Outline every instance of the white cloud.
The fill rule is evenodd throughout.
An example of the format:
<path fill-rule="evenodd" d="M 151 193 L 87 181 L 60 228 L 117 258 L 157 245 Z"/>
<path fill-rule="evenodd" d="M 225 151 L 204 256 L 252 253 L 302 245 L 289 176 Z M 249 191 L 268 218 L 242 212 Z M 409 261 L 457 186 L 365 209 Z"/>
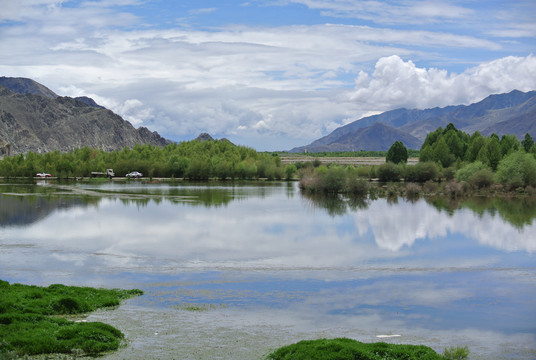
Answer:
<path fill-rule="evenodd" d="M 143 102 L 138 99 L 127 99 L 123 101 L 119 101 L 113 98 L 104 97 L 97 94 L 87 92 L 84 90 L 71 85 L 67 87 L 61 87 L 59 92 L 63 95 L 72 97 L 85 96 L 92 98 L 96 103 L 121 115 L 124 119 L 128 121 L 136 127 L 141 126 L 155 118 L 154 117 L 154 109 L 145 105 Z"/>
<path fill-rule="evenodd" d="M 189 14 L 193 15 L 208 14 L 215 12 L 218 9 L 216 8 L 201 8 L 199 9 L 194 9 L 189 11 Z"/>
<path fill-rule="evenodd" d="M 290 0 L 291 2 L 298 3 L 305 5 L 312 9 L 317 9 L 322 10 L 324 15 L 336 17 L 356 18 L 373 21 L 377 23 L 384 23 L 388 24 L 405 23 L 416 24 L 414 23 L 437 22 L 447 19 L 465 19 L 472 15 L 474 11 L 468 8 L 450 4 L 445 1 L 403 1 L 392 4 L 388 2 L 374 1 L 363 1 L 341 0 L 328 1 L 322 0 Z"/>
<path fill-rule="evenodd" d="M 515 89 L 525 91 L 536 89 L 536 57 L 532 55 L 524 57 L 507 57 L 499 59 L 473 67 L 460 74 L 449 73 L 445 70 L 419 68 L 411 61 L 404 61 L 398 56 L 395 55 L 379 59 L 372 74 L 361 72 L 356 80 L 356 89 L 349 94 L 350 99 L 361 104 L 377 105 L 378 109 L 390 109 L 398 107 L 421 108 L 459 104 L 466 104 L 477 101 L 493 93 L 504 93 Z"/>

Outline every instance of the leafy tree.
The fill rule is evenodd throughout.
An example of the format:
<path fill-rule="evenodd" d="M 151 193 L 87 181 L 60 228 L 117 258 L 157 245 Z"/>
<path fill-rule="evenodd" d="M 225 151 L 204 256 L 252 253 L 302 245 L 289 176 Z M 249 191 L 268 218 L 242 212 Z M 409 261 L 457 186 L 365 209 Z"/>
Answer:
<path fill-rule="evenodd" d="M 432 146 L 435 144 L 442 135 L 443 134 L 443 130 L 442 127 L 438 127 L 435 131 L 428 133 L 422 146 L 421 147 L 421 151 L 426 145 Z"/>
<path fill-rule="evenodd" d="M 452 129 L 450 129 L 445 135 L 445 140 L 449 149 L 450 152 L 456 159 L 465 157 L 464 156 L 465 151 L 464 146 L 465 148 L 464 143 L 456 130 Z"/>
<path fill-rule="evenodd" d="M 449 167 L 455 160 L 454 155 L 450 153 L 450 151 L 444 137 L 440 137 L 438 141 L 434 144 L 433 151 L 433 156 L 434 160 L 440 163 L 444 167 Z"/>
<path fill-rule="evenodd" d="M 510 153 L 515 152 L 513 151 L 518 151 L 520 147 L 520 143 L 516 136 L 510 134 L 506 134 L 501 137 L 500 143 L 501 151 L 503 157 Z"/>
<path fill-rule="evenodd" d="M 486 164 L 494 171 L 497 169 L 499 162 L 502 158 L 501 150 L 499 140 L 497 136 L 491 136 L 486 142 L 485 146 L 482 147 L 477 157 L 478 160 Z"/>
<path fill-rule="evenodd" d="M 284 170 L 285 174 L 285 178 L 288 180 L 292 179 L 292 177 L 297 170 L 296 166 L 293 164 L 289 164 L 285 166 Z"/>
<path fill-rule="evenodd" d="M 473 162 L 476 160 L 481 149 L 486 143 L 486 139 L 477 131 L 476 130 L 470 138 L 469 142 L 468 147 L 465 154 L 465 159 L 469 162 Z"/>
<path fill-rule="evenodd" d="M 402 142 L 398 141 L 394 141 L 396 142 L 389 148 L 386 158 L 386 162 L 391 162 L 396 164 L 401 163 L 407 163 L 408 156 L 408 152 L 406 147 L 404 146 Z"/>
<path fill-rule="evenodd" d="M 524 140 L 521 141 L 521 144 L 525 150 L 525 152 L 530 152 L 533 145 L 534 145 L 534 141 L 530 134 L 527 132 L 525 135 Z"/>
<path fill-rule="evenodd" d="M 419 162 L 423 162 L 434 161 L 433 152 L 432 146 L 428 144 L 421 148 L 419 156 Z"/>

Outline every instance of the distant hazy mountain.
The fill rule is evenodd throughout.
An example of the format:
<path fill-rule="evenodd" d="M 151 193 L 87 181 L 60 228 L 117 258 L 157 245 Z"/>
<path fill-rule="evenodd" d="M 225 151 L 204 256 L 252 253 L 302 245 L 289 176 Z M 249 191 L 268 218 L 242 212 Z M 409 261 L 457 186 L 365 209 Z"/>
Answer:
<path fill-rule="evenodd" d="M 367 127 L 358 127 L 349 131 L 340 131 L 336 134 L 333 133 L 310 144 L 304 147 L 292 149 L 291 152 L 324 152 L 371 150 L 386 150 L 396 141 L 401 141 L 409 148 L 420 148 L 420 140 L 407 133 L 401 131 L 393 127 L 381 122 L 377 122 Z"/>
<path fill-rule="evenodd" d="M 0 155 L 8 153 L 12 155 L 29 151 L 40 152 L 45 152 L 57 150 L 66 151 L 85 146 L 109 151 L 133 146 L 137 144 L 152 144 L 158 146 L 162 146 L 170 142 L 157 133 L 149 131 L 146 127 L 136 128 L 116 114 L 95 103 L 92 99 L 85 97 L 80 98 L 60 97 L 44 86 L 30 79 L 1 77 L 0 82 Z"/>
<path fill-rule="evenodd" d="M 514 134 L 521 140 L 528 131 L 534 138 L 536 134 L 536 90 L 526 93 L 516 90 L 506 94 L 492 95 L 479 102 L 467 106 L 461 105 L 421 110 L 415 109 L 397 109 L 361 119 L 338 128 L 328 135 L 317 140 L 308 145 L 292 149 L 291 152 L 301 152 L 377 150 L 387 150 L 396 141 L 402 141 L 407 148 L 419 149 L 428 133 L 435 130 L 440 126 L 444 127 L 451 122 L 459 129 L 471 133 L 478 130 L 484 135 L 488 135 L 494 132 L 500 135 L 507 134 Z"/>

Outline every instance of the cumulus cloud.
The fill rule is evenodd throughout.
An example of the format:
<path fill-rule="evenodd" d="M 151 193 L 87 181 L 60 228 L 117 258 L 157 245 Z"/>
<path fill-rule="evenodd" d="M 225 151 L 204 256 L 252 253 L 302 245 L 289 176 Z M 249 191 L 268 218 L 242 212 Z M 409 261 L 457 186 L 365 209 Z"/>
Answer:
<path fill-rule="evenodd" d="M 123 101 L 118 101 L 117 99 L 104 97 L 97 94 L 88 92 L 72 85 L 70 86 L 60 88 L 60 93 L 64 95 L 73 97 L 86 96 L 91 98 L 96 101 L 96 103 L 121 115 L 124 119 L 128 121 L 136 127 L 138 127 L 145 124 L 154 118 L 154 109 L 145 105 L 140 99 L 127 99 Z"/>
<path fill-rule="evenodd" d="M 536 89 L 536 57 L 532 54 L 525 57 L 507 57 L 484 63 L 469 69 L 460 74 L 450 73 L 445 70 L 433 68 L 419 68 L 411 60 L 405 61 L 396 55 L 379 59 L 372 74 L 361 72 L 356 79 L 354 91 L 349 94 L 350 100 L 371 106 L 376 103 L 379 109 L 386 109 L 399 107 L 416 108 L 423 108 L 461 104 L 466 104 L 480 100 L 490 94 L 508 92 L 515 89 L 525 91 Z"/>

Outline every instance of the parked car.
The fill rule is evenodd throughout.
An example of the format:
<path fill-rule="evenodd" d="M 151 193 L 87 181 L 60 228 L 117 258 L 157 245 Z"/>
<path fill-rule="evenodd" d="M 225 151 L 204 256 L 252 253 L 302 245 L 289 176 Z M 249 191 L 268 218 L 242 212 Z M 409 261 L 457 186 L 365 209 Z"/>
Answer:
<path fill-rule="evenodd" d="M 51 174 L 45 173 L 38 173 L 37 172 L 36 177 L 44 178 L 51 177 Z"/>
<path fill-rule="evenodd" d="M 131 172 L 125 175 L 128 178 L 141 178 L 143 176 L 142 173 L 141 173 L 137 171 L 132 171 L 134 172 Z"/>

